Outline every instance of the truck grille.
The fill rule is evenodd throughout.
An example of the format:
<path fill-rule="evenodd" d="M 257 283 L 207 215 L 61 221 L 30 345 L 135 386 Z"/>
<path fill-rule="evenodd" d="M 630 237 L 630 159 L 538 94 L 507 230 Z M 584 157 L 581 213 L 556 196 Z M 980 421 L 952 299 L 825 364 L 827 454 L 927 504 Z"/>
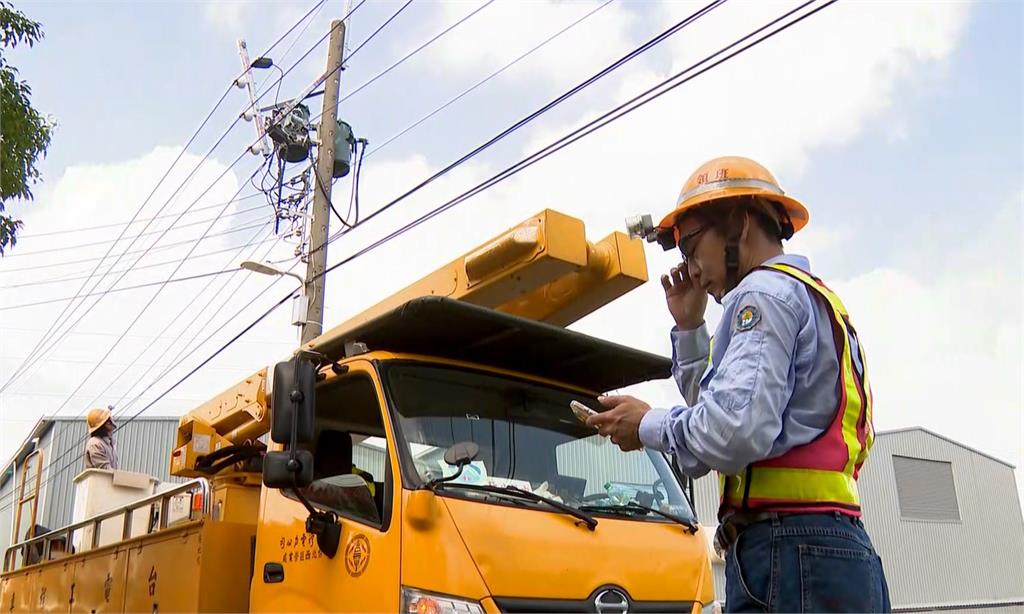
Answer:
<path fill-rule="evenodd" d="M 597 613 L 593 599 L 575 600 L 493 597 L 494 601 L 501 612 L 509 614 L 572 613 Z M 636 601 L 630 600 L 628 607 L 628 614 L 650 613 L 651 614 L 688 613 L 692 611 L 694 602 L 690 601 L 657 602 L 653 601 Z"/>

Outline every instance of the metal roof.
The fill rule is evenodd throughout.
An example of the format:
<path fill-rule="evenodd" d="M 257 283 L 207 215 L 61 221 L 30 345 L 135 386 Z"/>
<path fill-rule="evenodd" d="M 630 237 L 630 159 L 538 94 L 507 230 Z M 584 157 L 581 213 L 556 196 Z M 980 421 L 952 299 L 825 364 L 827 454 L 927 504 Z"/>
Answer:
<path fill-rule="evenodd" d="M 914 431 L 918 431 L 923 432 L 989 459 L 1010 467 L 1011 469 L 1015 469 L 1015 465 L 991 455 L 966 445 L 960 442 L 920 426 L 915 426 L 876 432 L 876 437 Z"/>

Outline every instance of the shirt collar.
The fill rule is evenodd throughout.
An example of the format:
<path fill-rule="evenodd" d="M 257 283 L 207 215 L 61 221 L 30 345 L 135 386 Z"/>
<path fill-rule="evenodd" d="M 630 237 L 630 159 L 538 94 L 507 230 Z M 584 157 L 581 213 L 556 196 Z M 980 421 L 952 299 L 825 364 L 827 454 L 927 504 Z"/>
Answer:
<path fill-rule="evenodd" d="M 788 265 L 801 270 L 807 273 L 811 273 L 809 259 L 804 256 L 796 254 L 781 254 L 781 255 L 771 258 L 763 262 L 761 266 L 765 266 L 775 264 L 781 264 Z M 746 278 L 740 281 L 740 283 L 723 297 L 722 302 L 723 305 L 728 304 L 735 294 L 742 289 Z"/>

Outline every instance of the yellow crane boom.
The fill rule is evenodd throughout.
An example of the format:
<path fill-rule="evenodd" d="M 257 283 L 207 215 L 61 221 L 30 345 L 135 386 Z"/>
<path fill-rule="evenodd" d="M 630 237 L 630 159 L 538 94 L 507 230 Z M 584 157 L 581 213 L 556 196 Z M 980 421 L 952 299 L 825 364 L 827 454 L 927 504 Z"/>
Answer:
<path fill-rule="evenodd" d="M 588 241 L 583 221 L 548 208 L 483 244 L 309 342 L 303 349 L 322 352 L 356 327 L 412 299 L 425 296 L 442 296 L 479 305 L 514 315 L 565 327 L 647 281 L 647 270 L 642 241 L 616 231 L 596 242 Z M 176 447 L 171 458 L 171 473 L 185 478 L 209 475 L 196 467 L 199 459 L 232 445 L 236 446 L 261 436 L 269 430 L 268 369 L 260 370 L 180 418 Z"/>

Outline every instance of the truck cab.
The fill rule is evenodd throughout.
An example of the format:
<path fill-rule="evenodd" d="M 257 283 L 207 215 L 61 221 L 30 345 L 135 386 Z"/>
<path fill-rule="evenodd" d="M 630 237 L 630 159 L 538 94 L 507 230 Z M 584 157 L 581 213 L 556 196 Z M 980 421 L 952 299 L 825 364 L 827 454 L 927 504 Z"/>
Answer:
<path fill-rule="evenodd" d="M 302 447 L 312 460 L 312 482 L 301 489 L 265 488 L 261 496 L 250 607 L 251 611 L 534 612 L 541 611 L 690 612 L 713 599 L 708 553 L 681 479 L 663 454 L 649 450 L 625 453 L 575 416 L 568 405 L 573 399 L 596 409 L 598 392 L 669 375 L 667 360 L 556 327 L 433 296 L 409 302 L 355 330 L 337 343 L 359 348 L 353 355 L 317 370 L 314 437 Z M 341 527 L 336 554 L 328 557 L 305 529 L 309 511 L 300 498 L 319 512 L 329 513 Z M 447 343 L 422 346 L 440 330 L 446 331 Z M 463 458 L 452 457 L 459 449 L 473 451 Z"/>

